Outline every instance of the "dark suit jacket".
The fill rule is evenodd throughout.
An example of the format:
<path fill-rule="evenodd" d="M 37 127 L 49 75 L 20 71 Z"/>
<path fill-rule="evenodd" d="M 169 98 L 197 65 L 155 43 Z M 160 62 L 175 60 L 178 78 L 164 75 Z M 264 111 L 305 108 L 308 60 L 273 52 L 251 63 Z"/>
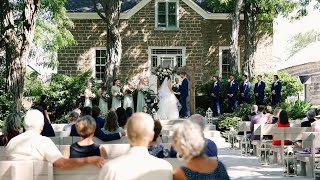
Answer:
<path fill-rule="evenodd" d="M 214 101 L 218 101 L 219 99 L 220 88 L 220 84 L 218 81 L 215 87 L 214 83 L 215 84 L 214 82 L 212 86 L 211 93 L 212 93 L 216 96 L 214 97 L 213 98 Z"/>
<path fill-rule="evenodd" d="M 180 96 L 181 98 L 185 98 L 188 97 L 189 91 L 188 93 L 189 89 L 188 91 L 189 87 L 189 83 L 187 78 L 183 78 L 185 79 L 183 80 L 181 85 L 179 87 Z"/>
<path fill-rule="evenodd" d="M 274 90 L 276 94 L 274 96 L 272 93 L 272 102 L 280 102 L 281 100 L 281 94 L 282 84 L 279 80 L 277 83 L 277 84 L 276 86 L 274 82 L 272 85 L 271 90 L 272 91 Z"/>
<path fill-rule="evenodd" d="M 254 93 L 258 93 L 259 94 L 258 98 L 264 98 L 265 92 L 265 88 L 266 86 L 264 82 L 262 80 L 260 86 L 258 86 L 259 82 L 256 83 L 254 89 Z"/>
<path fill-rule="evenodd" d="M 248 98 L 249 97 L 250 99 L 250 91 L 252 86 L 250 82 L 248 81 L 245 85 L 243 81 L 240 86 L 240 88 L 239 86 L 240 93 L 244 93 L 245 97 Z"/>
<path fill-rule="evenodd" d="M 228 83 L 227 88 L 227 94 L 233 94 L 232 100 L 233 99 L 237 99 L 238 93 L 238 83 L 235 79 L 232 84 L 231 86 L 230 84 L 231 82 Z"/>
<path fill-rule="evenodd" d="M 310 120 L 302 122 L 301 123 L 301 127 L 311 127 L 311 124 L 316 120 L 314 119 L 310 119 Z"/>

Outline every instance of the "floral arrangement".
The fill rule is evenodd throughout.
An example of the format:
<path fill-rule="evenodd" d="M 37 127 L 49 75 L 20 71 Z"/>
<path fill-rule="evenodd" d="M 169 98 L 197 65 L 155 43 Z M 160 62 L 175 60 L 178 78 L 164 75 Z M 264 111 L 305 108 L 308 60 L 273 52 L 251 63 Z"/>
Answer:
<path fill-rule="evenodd" d="M 179 92 L 179 85 L 177 84 L 173 84 L 172 86 L 172 90 L 175 92 Z"/>
<path fill-rule="evenodd" d="M 145 88 L 147 89 L 142 89 L 141 92 L 147 97 L 152 96 L 150 95 L 154 94 L 154 91 L 151 89 L 149 88 Z"/>
<path fill-rule="evenodd" d="M 109 99 L 110 97 L 111 96 L 107 93 L 103 93 L 102 96 L 104 99 L 105 100 Z"/>
<path fill-rule="evenodd" d="M 154 73 L 158 78 L 161 82 L 166 78 L 164 77 L 171 76 L 177 71 L 174 68 L 170 67 L 165 68 L 159 67 L 155 70 L 155 73 Z"/>
<path fill-rule="evenodd" d="M 119 99 L 122 99 L 124 97 L 123 93 L 119 92 L 121 93 L 117 93 L 115 97 Z"/>
<path fill-rule="evenodd" d="M 134 94 L 134 91 L 136 91 L 132 89 L 128 89 L 124 92 L 126 92 L 126 94 L 130 95 Z"/>

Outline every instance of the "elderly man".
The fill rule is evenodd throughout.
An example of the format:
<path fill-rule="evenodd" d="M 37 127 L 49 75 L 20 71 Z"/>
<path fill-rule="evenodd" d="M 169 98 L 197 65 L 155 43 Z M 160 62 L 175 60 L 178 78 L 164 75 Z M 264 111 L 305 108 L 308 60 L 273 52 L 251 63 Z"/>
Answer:
<path fill-rule="evenodd" d="M 206 139 L 207 143 L 207 145 L 205 149 L 205 154 L 210 157 L 217 157 L 218 155 L 218 150 L 216 145 L 212 140 L 208 139 Z M 202 129 L 202 131 L 204 131 L 206 123 L 206 122 L 205 118 L 201 115 L 199 114 L 195 114 L 191 116 L 188 119 L 193 122 L 199 125 Z M 171 146 L 170 153 L 170 157 L 175 158 L 177 154 L 175 150 Z"/>
<path fill-rule="evenodd" d="M 254 124 L 266 124 L 268 122 L 268 118 L 263 113 L 265 109 L 265 106 L 261 105 L 259 107 L 258 105 L 258 110 L 257 115 L 251 117 L 251 119 L 250 130 L 252 134 L 251 139 L 254 140 L 260 139 L 260 136 L 254 136 Z"/>
<path fill-rule="evenodd" d="M 63 157 L 61 153 L 53 142 L 48 138 L 40 135 L 44 125 L 44 116 L 40 111 L 36 110 L 29 110 L 26 114 L 24 121 L 24 125 L 26 132 L 19 135 L 12 139 L 8 144 L 6 148 L 6 153 L 9 160 L 23 161 L 24 160 L 40 160 L 47 161 L 53 163 L 53 166 L 63 169 L 71 169 L 86 165 L 94 165 L 101 168 L 105 162 L 103 158 L 95 156 L 92 157 L 82 158 L 67 159 Z"/>
<path fill-rule="evenodd" d="M 144 113 L 140 112 L 132 115 L 128 120 L 126 125 L 127 129 L 127 134 L 129 143 L 131 146 L 131 148 L 127 154 L 110 161 L 105 165 L 101 171 L 99 176 L 99 180 L 129 180 L 144 179 L 172 179 L 172 168 L 171 164 L 164 160 L 155 157 L 149 154 L 148 149 L 149 143 L 153 140 L 154 132 L 154 122 L 151 116 Z"/>
<path fill-rule="evenodd" d="M 311 124 L 317 120 L 315 120 L 316 114 L 316 112 L 312 109 L 308 111 L 307 114 L 307 121 L 305 121 L 301 122 L 301 127 L 311 127 Z"/>

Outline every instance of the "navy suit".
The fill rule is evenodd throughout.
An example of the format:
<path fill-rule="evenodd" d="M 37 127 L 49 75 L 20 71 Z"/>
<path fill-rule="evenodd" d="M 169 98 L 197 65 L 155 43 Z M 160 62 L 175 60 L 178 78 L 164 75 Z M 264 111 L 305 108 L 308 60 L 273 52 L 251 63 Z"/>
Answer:
<path fill-rule="evenodd" d="M 227 88 L 227 94 L 231 94 L 234 96 L 230 97 L 228 95 L 228 106 L 229 112 L 233 112 L 237 107 L 238 105 L 238 101 L 237 97 L 238 95 L 238 91 L 239 85 L 238 87 L 238 82 L 234 80 L 234 81 L 228 83 Z"/>
<path fill-rule="evenodd" d="M 254 89 L 254 94 L 258 93 L 258 96 L 255 95 L 256 103 L 256 105 L 264 105 L 265 89 L 266 86 L 264 82 L 262 80 L 259 85 L 259 82 L 256 83 Z"/>
<path fill-rule="evenodd" d="M 250 102 L 251 100 L 250 93 L 252 85 L 251 84 L 249 81 L 246 81 L 246 83 L 244 82 L 242 82 L 239 88 L 240 90 L 240 94 L 243 93 L 244 93 L 244 98 L 242 95 L 241 97 L 241 101 L 246 103 L 248 104 L 252 103 Z"/>
<path fill-rule="evenodd" d="M 271 89 L 271 93 L 273 91 L 275 91 L 276 94 L 272 94 L 272 106 L 275 106 L 280 103 L 281 99 L 281 93 L 282 85 L 280 81 L 277 81 L 277 83 L 274 82 L 272 85 Z"/>
<path fill-rule="evenodd" d="M 183 80 L 181 85 L 179 87 L 180 96 L 179 101 L 182 107 L 181 110 L 181 116 L 184 117 L 188 116 L 187 102 L 187 98 L 189 95 L 189 82 L 187 78 L 183 78 L 185 79 Z"/>
<path fill-rule="evenodd" d="M 219 99 L 220 87 L 220 83 L 217 81 L 215 84 L 214 82 L 211 90 L 211 95 L 212 93 L 216 96 L 213 97 L 212 95 L 212 101 L 213 101 L 212 105 L 212 109 L 214 113 L 214 115 L 220 115 L 220 106 Z"/>

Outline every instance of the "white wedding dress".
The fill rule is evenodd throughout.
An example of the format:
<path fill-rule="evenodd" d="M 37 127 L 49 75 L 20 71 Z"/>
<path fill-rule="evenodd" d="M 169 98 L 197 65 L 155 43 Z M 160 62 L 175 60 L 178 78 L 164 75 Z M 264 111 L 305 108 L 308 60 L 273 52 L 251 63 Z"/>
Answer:
<path fill-rule="evenodd" d="M 158 106 L 157 117 L 161 120 L 175 120 L 179 118 L 179 112 L 177 104 L 178 104 L 178 101 L 176 97 L 172 91 L 170 91 L 169 86 L 171 89 L 171 82 L 167 80 L 169 79 L 166 77 L 163 82 L 158 92 L 159 100 Z"/>

